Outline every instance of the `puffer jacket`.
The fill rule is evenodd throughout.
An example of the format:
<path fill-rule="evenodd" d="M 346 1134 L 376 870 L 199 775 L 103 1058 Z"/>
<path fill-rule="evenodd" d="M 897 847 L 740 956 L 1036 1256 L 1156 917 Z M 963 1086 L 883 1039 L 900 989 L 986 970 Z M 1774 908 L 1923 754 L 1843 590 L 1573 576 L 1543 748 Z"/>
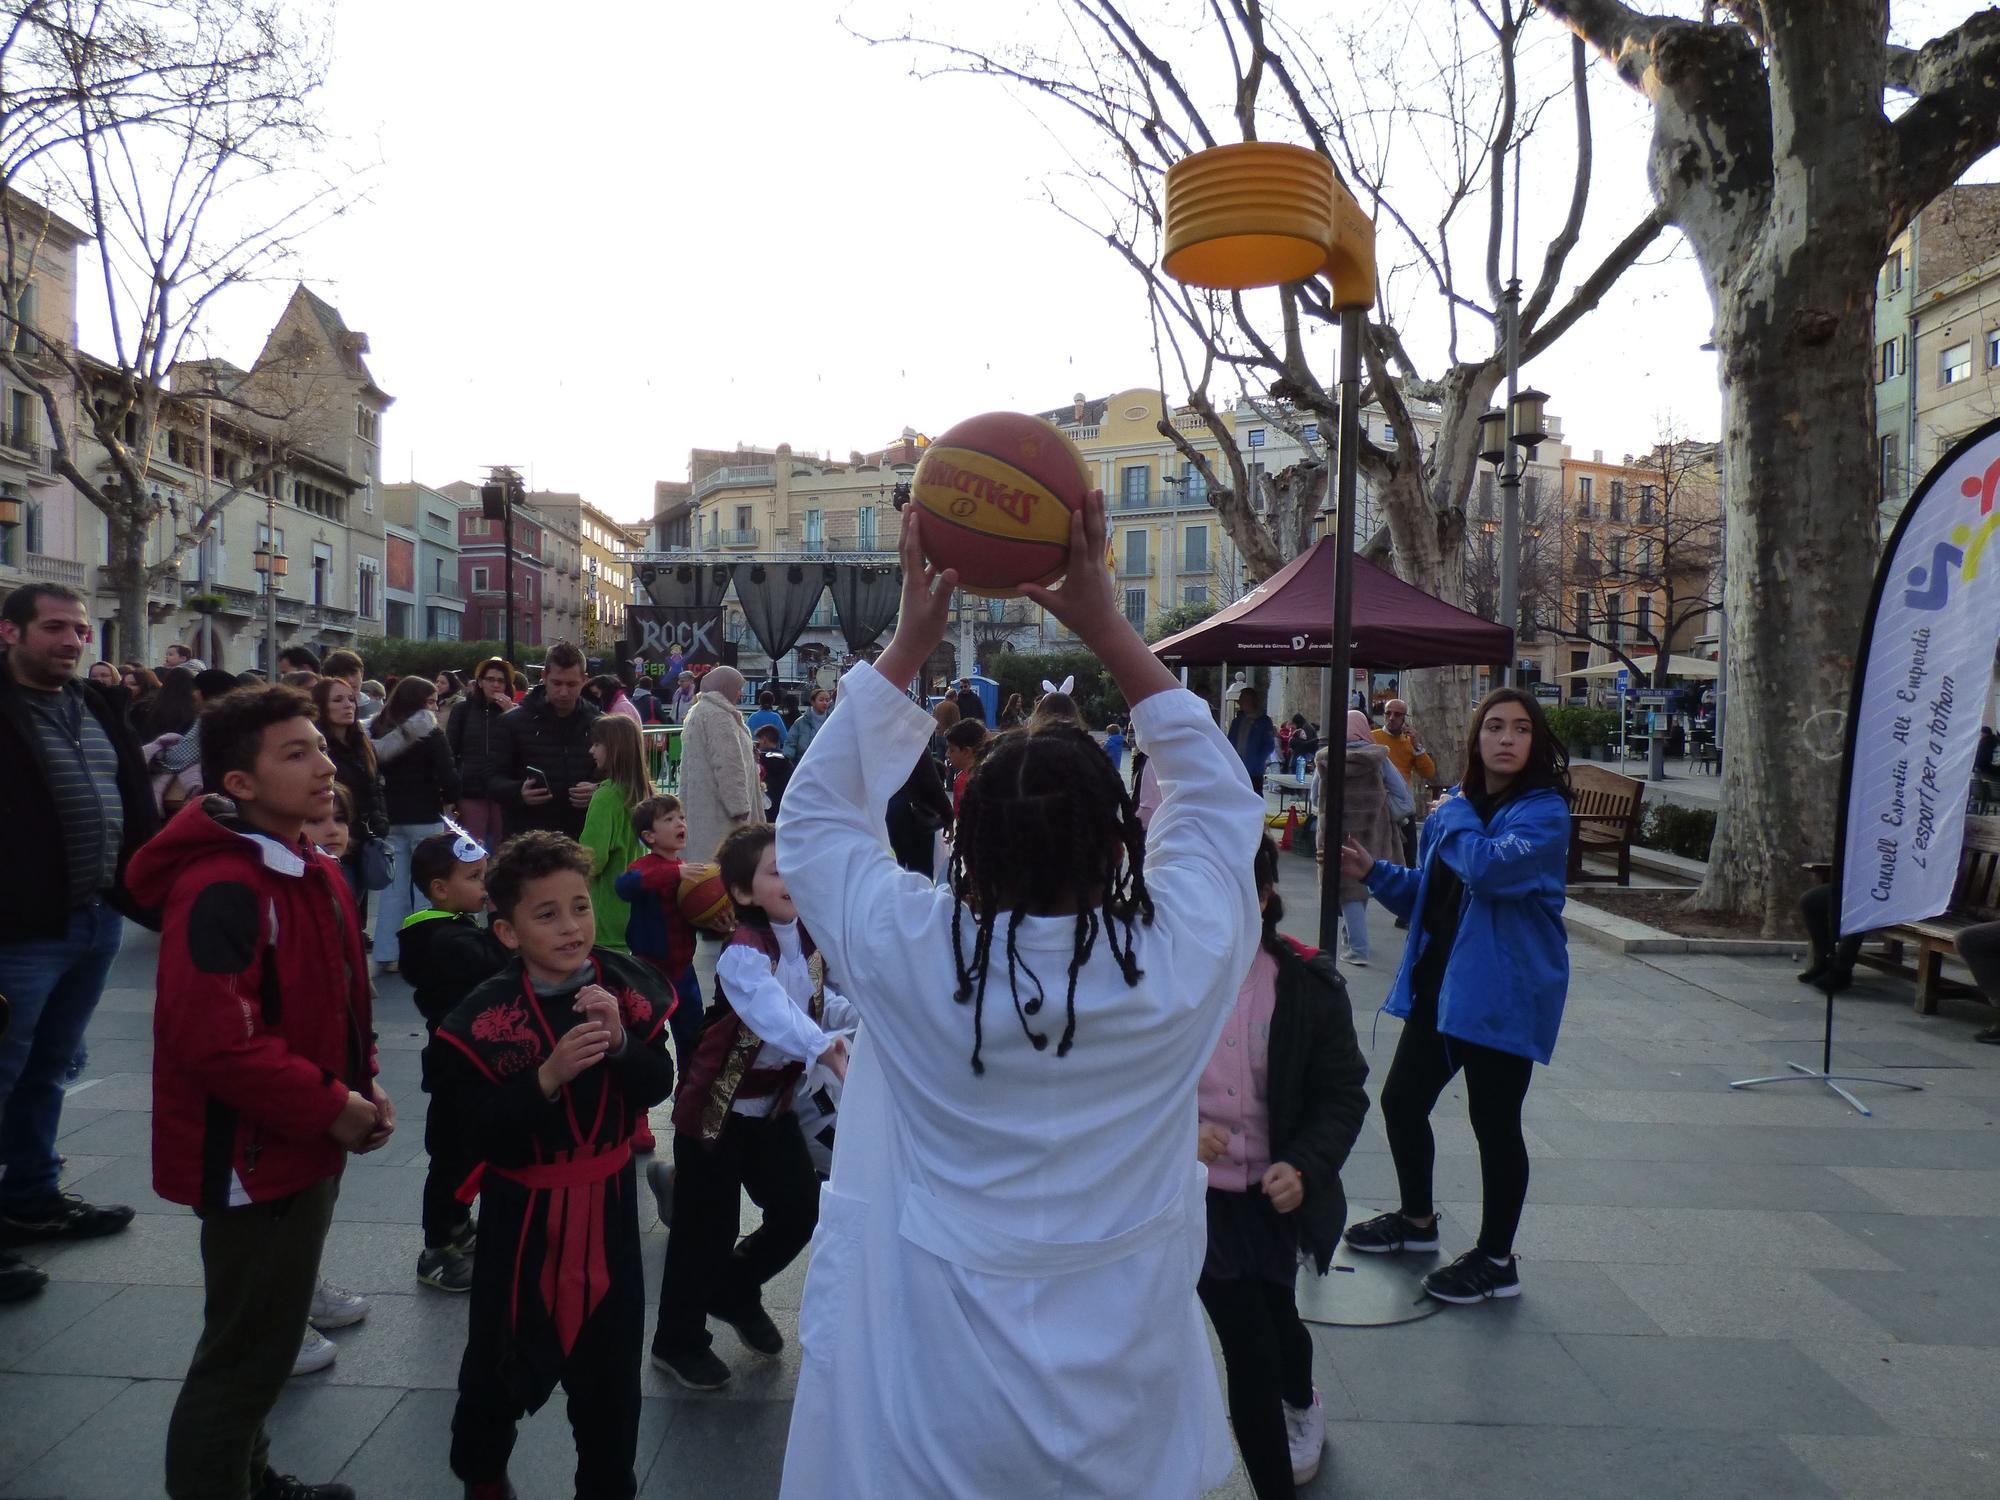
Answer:
<path fill-rule="evenodd" d="M 570 805 L 568 791 L 574 784 L 598 781 L 599 775 L 589 751 L 591 725 L 602 712 L 583 698 L 568 716 L 558 716 L 548 703 L 545 687 L 537 685 L 518 707 L 502 715 L 494 729 L 492 758 L 487 785 L 490 799 L 503 804 L 505 827 L 509 835 L 530 829 L 549 829 L 580 838 L 587 809 Z M 552 800 L 532 806 L 522 801 L 522 786 L 531 765 L 545 774 Z"/>
<path fill-rule="evenodd" d="M 460 793 L 461 778 L 445 737 L 432 714 L 424 710 L 379 737 L 370 728 L 382 774 L 386 814 L 391 825 L 423 825 L 437 823 L 446 804 L 455 803 Z"/>
<path fill-rule="evenodd" d="M 1377 858 L 1364 883 L 1377 900 L 1410 923 L 1410 937 L 1384 1009 L 1401 1018 L 1411 1014 L 1413 972 L 1427 941 L 1422 915 L 1432 868 L 1441 859 L 1459 876 L 1465 887 L 1456 935 L 1448 956 L 1438 1001 L 1438 1030 L 1445 1035 L 1549 1063 L 1566 1001 L 1569 970 L 1565 924 L 1562 919 L 1570 832 L 1569 805 L 1558 791 L 1542 788 L 1501 804 L 1486 824 L 1465 796 L 1454 791 L 1422 824 L 1419 865 L 1413 870 Z"/>
<path fill-rule="evenodd" d="M 491 797 L 490 785 L 494 770 L 493 752 L 498 742 L 497 724 L 510 707 L 494 703 L 482 694 L 462 700 L 446 722 L 447 743 L 457 764 L 464 796 L 486 799 Z"/>
<path fill-rule="evenodd" d="M 335 860 L 302 845 L 290 847 L 242 822 L 229 799 L 211 796 L 187 807 L 133 857 L 127 876 L 137 898 L 165 908 L 154 1014 L 153 1178 L 159 1196 L 206 1211 L 285 1197 L 341 1172 L 347 1154 L 329 1133 L 352 1090 L 367 1094 L 374 1074 L 368 973 L 355 906 Z"/>

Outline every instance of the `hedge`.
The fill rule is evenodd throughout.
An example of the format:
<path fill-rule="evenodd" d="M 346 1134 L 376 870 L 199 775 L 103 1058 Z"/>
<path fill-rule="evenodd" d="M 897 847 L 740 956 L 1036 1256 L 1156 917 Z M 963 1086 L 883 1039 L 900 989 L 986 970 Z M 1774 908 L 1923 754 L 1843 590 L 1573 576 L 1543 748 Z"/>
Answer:
<path fill-rule="evenodd" d="M 415 674 L 434 676 L 441 670 L 455 670 L 467 675 L 484 658 L 505 655 L 504 641 L 429 641 L 401 638 L 363 637 L 353 647 L 362 658 L 368 676 L 378 679 Z M 517 644 L 519 658 L 513 665 L 520 667 L 541 662 L 547 648 Z"/>
<path fill-rule="evenodd" d="M 1718 816 L 1713 809 L 1683 807 L 1663 801 L 1647 805 L 1636 841 L 1641 845 L 1690 859 L 1704 862 L 1708 859 Z"/>
<path fill-rule="evenodd" d="M 1002 652 L 989 661 L 986 674 L 999 683 L 998 697 L 1002 710 L 1012 693 L 1019 693 L 1030 711 L 1042 692 L 1043 679 L 1059 684 L 1066 676 L 1076 678 L 1072 694 L 1087 724 L 1097 728 L 1114 719 L 1123 720 L 1127 705 L 1110 675 L 1092 653 L 1081 649 L 1049 652 Z"/>

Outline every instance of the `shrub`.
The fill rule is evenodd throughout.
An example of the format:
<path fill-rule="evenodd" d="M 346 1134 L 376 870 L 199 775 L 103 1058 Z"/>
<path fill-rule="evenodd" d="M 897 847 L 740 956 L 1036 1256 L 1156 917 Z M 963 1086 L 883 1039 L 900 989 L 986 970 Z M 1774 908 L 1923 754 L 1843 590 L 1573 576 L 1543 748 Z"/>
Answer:
<path fill-rule="evenodd" d="M 1545 711 L 1552 732 L 1568 747 L 1595 750 L 1605 745 L 1617 731 L 1617 716 L 1614 710 L 1567 705 L 1557 705 Z"/>
<path fill-rule="evenodd" d="M 1127 705 L 1114 682 L 1093 653 L 1079 649 L 1048 652 L 1004 651 L 991 659 L 986 673 L 999 684 L 998 699 L 1003 708 L 1011 694 L 1019 693 L 1030 710 L 1042 693 L 1042 680 L 1058 683 L 1072 675 L 1075 679 L 1073 695 L 1087 723 L 1098 728 L 1110 719 L 1124 719 Z"/>
<path fill-rule="evenodd" d="M 1711 809 L 1689 808 L 1663 802 L 1649 804 L 1643 816 L 1637 840 L 1641 845 L 1686 858 L 1705 862 L 1708 858 L 1716 824 L 1716 812 Z"/>
<path fill-rule="evenodd" d="M 504 655 L 504 641 L 429 641 L 401 638 L 363 637 L 352 648 L 363 658 L 369 677 L 420 675 L 431 676 L 447 668 L 468 675 L 478 662 L 490 656 Z M 514 663 L 517 668 L 542 661 L 546 647 L 516 644 L 519 659 Z"/>

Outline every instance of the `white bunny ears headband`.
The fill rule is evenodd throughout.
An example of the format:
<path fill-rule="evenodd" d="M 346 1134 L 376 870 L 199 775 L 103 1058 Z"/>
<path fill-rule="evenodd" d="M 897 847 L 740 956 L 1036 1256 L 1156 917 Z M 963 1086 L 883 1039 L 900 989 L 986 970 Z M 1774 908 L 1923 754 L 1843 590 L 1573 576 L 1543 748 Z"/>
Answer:
<path fill-rule="evenodd" d="M 1070 694 L 1073 690 L 1075 679 L 1073 675 L 1065 677 L 1059 686 L 1047 679 L 1042 679 L 1041 686 L 1045 693 L 1060 693 L 1066 695 Z"/>

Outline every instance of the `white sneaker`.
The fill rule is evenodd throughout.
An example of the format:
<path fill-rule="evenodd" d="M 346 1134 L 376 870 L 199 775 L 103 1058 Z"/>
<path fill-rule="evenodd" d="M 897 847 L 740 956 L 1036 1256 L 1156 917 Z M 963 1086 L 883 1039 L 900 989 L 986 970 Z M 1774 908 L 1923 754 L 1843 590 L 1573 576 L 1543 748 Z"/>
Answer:
<path fill-rule="evenodd" d="M 293 1377 L 320 1372 L 330 1367 L 337 1357 L 337 1346 L 309 1323 L 291 1371 Z"/>
<path fill-rule="evenodd" d="M 350 1292 L 328 1281 L 322 1280 L 316 1284 L 309 1314 L 309 1323 L 313 1328 L 324 1331 L 347 1327 L 358 1323 L 368 1316 L 372 1305 L 366 1298 Z"/>
<path fill-rule="evenodd" d="M 1350 949 L 1343 948 L 1339 961 L 1346 966 L 1364 968 L 1368 967 L 1368 959 L 1364 956 L 1357 954 Z"/>
<path fill-rule="evenodd" d="M 1311 1406 L 1297 1410 L 1288 1403 L 1283 1404 L 1289 1451 L 1295 1485 L 1303 1485 L 1311 1481 L 1320 1469 L 1325 1438 L 1325 1410 L 1319 1394 L 1315 1389 Z"/>

